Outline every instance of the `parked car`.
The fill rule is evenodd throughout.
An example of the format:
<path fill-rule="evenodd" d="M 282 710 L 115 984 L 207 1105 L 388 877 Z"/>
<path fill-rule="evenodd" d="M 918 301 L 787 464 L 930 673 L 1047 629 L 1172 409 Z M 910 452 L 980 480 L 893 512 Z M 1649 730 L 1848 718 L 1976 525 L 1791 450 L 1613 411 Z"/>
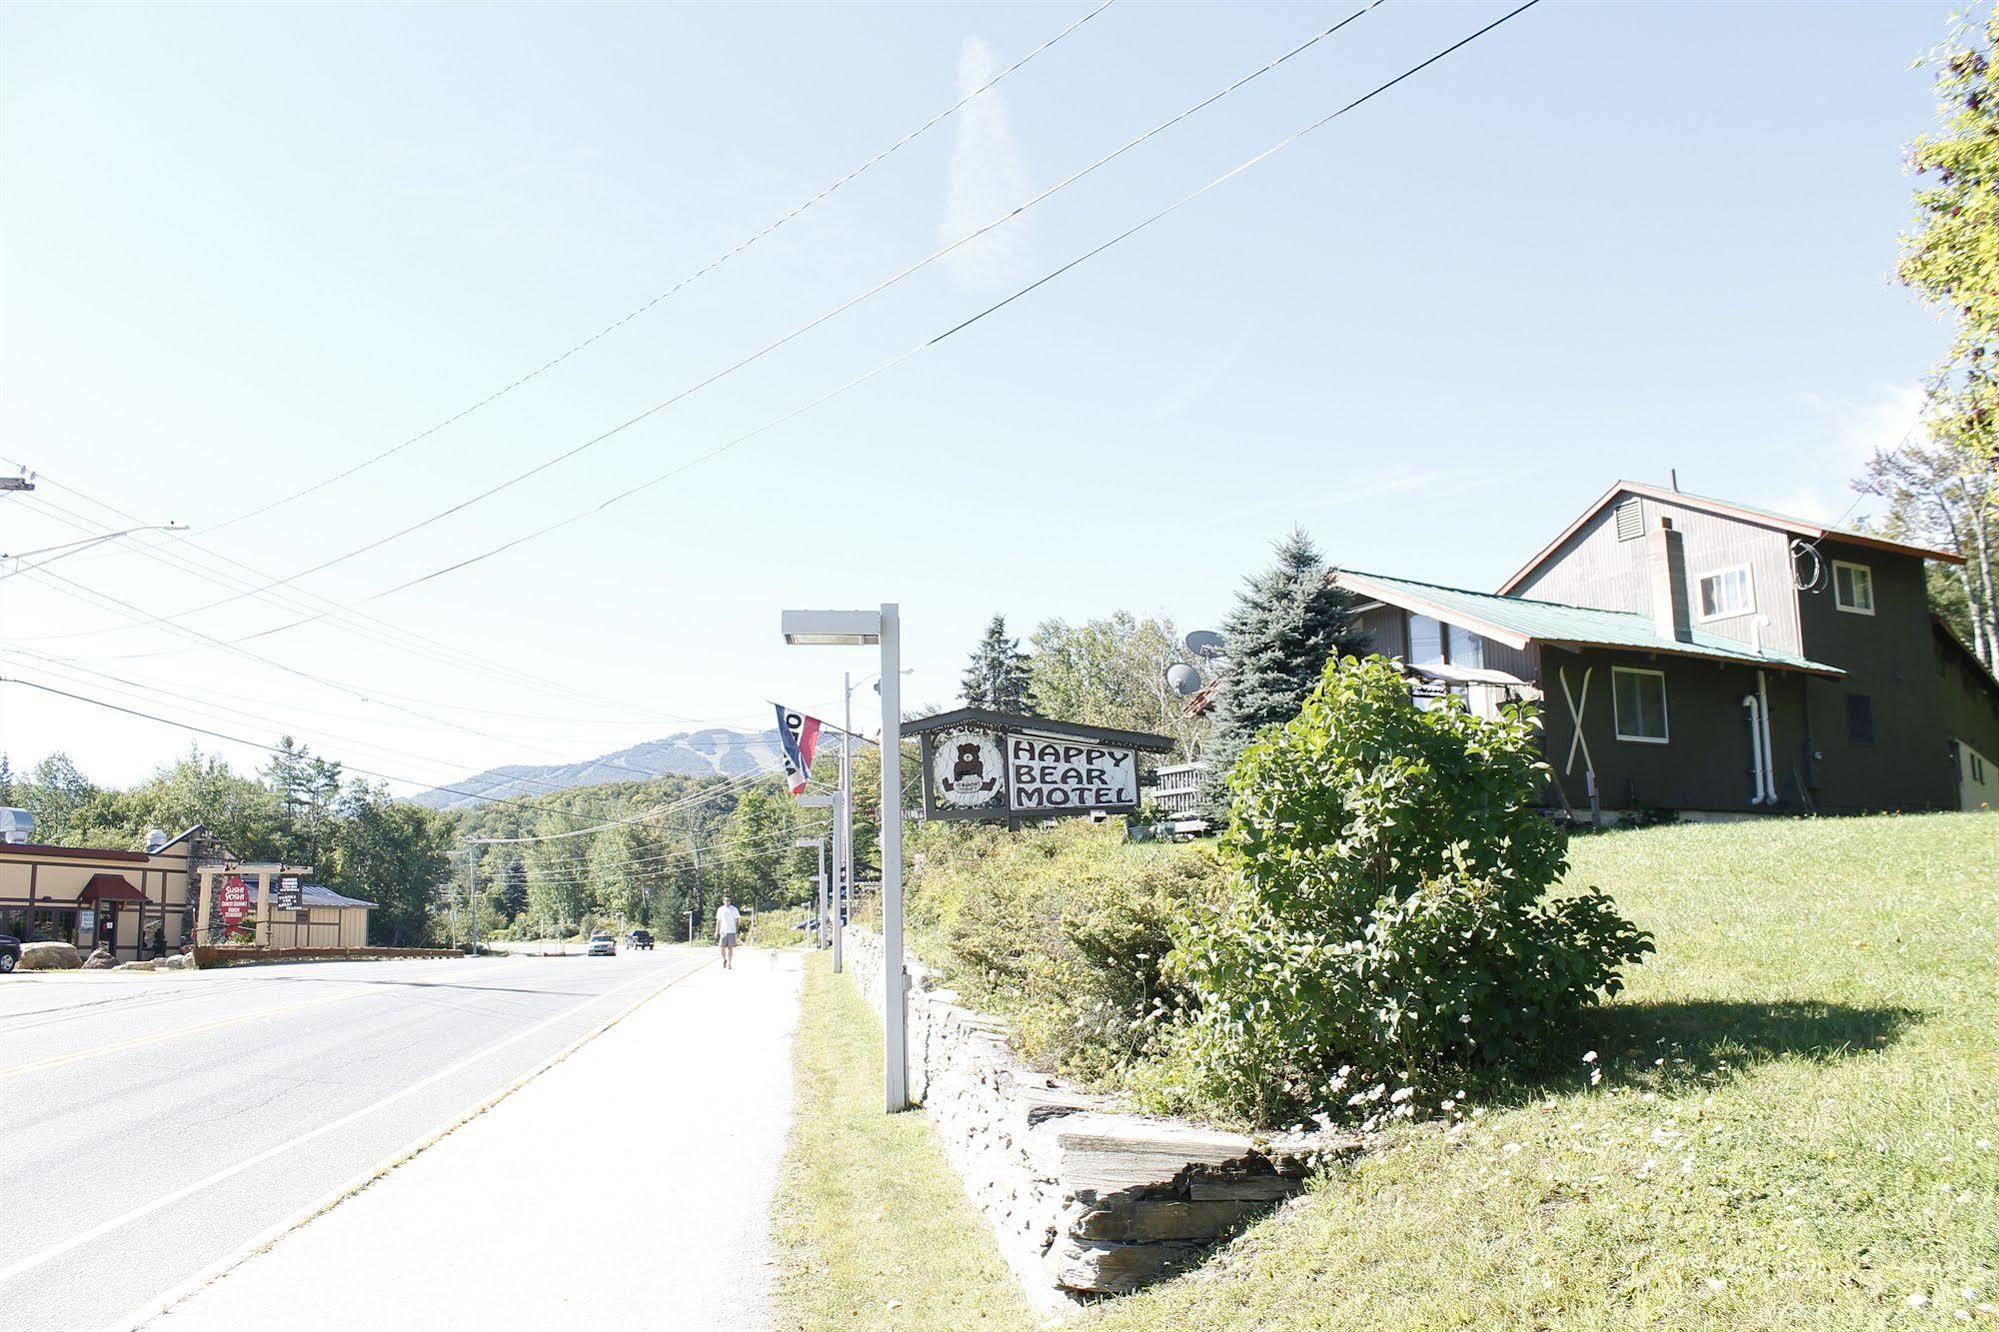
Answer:
<path fill-rule="evenodd" d="M 15 969 L 22 956 L 22 946 L 20 941 L 12 936 L 0 935 L 0 974 L 9 973 Z"/>
<path fill-rule="evenodd" d="M 627 937 L 627 946 L 631 948 L 649 950 L 653 949 L 655 941 L 649 931 L 642 929 L 633 929 Z"/>
<path fill-rule="evenodd" d="M 609 932 L 600 930 L 593 934 L 589 941 L 587 952 L 589 956 L 613 956 L 616 951 L 616 941 Z"/>

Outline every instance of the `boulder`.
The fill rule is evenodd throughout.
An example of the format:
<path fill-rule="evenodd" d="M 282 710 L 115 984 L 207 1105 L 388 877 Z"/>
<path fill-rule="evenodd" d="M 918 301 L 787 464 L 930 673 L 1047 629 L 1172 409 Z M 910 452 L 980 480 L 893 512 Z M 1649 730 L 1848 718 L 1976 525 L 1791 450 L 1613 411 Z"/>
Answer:
<path fill-rule="evenodd" d="M 25 942 L 18 965 L 21 970 L 51 970 L 76 969 L 82 967 L 82 959 L 75 947 L 69 943 L 56 941 Z"/>
<path fill-rule="evenodd" d="M 117 970 L 151 972 L 157 970 L 160 964 L 155 960 L 141 960 L 122 963 L 117 965 Z"/>
<path fill-rule="evenodd" d="M 85 969 L 115 969 L 118 965 L 118 958 L 108 949 L 101 946 L 94 950 L 82 964 Z"/>

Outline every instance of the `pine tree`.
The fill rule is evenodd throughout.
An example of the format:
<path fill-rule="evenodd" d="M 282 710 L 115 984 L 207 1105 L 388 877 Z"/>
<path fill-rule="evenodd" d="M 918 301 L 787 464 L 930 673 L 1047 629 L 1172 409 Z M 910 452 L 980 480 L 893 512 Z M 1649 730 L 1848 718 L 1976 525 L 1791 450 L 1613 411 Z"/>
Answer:
<path fill-rule="evenodd" d="M 1227 777 L 1239 754 L 1264 727 L 1294 719 L 1333 655 L 1365 652 L 1369 640 L 1352 621 L 1352 596 L 1327 582 L 1327 568 L 1308 534 L 1296 529 L 1276 545 L 1276 563 L 1247 582 L 1223 627 L 1230 661 L 1215 704 L 1215 729 L 1203 756 L 1209 765 L 1206 804 L 1209 819 L 1218 824 L 1226 820 L 1228 804 Z"/>
<path fill-rule="evenodd" d="M 12 805 L 14 781 L 9 758 L 4 752 L 0 752 L 0 805 Z"/>
<path fill-rule="evenodd" d="M 1028 711 L 1029 676 L 1026 655 L 1020 651 L 1019 639 L 1007 637 L 1005 616 L 996 613 L 971 656 L 961 683 L 962 692 L 967 706 L 1020 715 Z"/>

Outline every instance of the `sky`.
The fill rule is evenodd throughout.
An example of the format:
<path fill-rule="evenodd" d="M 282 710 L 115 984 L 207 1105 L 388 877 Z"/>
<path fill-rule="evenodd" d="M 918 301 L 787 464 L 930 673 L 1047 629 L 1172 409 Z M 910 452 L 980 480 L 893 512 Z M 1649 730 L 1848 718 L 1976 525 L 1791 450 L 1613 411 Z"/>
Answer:
<path fill-rule="evenodd" d="M 1036 6 L 0 6 L 0 459 L 41 473 L 33 494 L 0 495 L 0 550 L 14 555 L 142 524 L 184 523 L 185 533 L 149 532 L 0 566 L 0 672 L 96 701 L 0 684 L 0 746 L 18 772 L 60 749 L 99 783 L 130 784 L 197 744 L 253 769 L 262 752 L 99 706 L 108 703 L 268 745 L 284 732 L 411 791 L 500 763 L 569 761 L 700 725 L 763 726 L 771 700 L 837 717 L 841 672 L 875 670 L 872 649 L 786 648 L 777 627 L 783 608 L 901 605 L 907 701 L 950 705 L 967 652 L 996 611 L 1018 632 L 1127 610 L 1212 627 L 1294 524 L 1339 565 L 1491 588 L 1620 476 L 1662 482 L 1823 519 L 1857 515 L 1848 483 L 1874 447 L 1901 439 L 1949 330 L 1892 277 L 1911 188 L 1902 149 L 1935 121 L 1929 73 L 1913 64 L 1948 32 L 1950 4 L 1541 4 L 1073 268 L 1064 266 L 1506 12 L 1509 4 L 1391 2 L 934 263 L 882 284 L 1358 10 L 1345 4 L 1168 5 Z M 402 587 L 664 476 L 657 486 L 456 571 Z M 1060 40 L 827 195 L 829 188 L 1064 30 Z M 934 346 L 926 343 L 1059 269 L 1062 273 Z M 475 503 L 471 498 L 581 445 L 575 455 Z M 739 369 L 746 357 L 873 292 Z"/>

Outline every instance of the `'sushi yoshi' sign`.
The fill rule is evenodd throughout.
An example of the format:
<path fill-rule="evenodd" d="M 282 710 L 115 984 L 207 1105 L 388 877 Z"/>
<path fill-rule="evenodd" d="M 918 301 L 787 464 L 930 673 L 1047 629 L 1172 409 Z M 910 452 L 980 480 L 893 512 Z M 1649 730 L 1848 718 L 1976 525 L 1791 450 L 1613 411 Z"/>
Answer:
<path fill-rule="evenodd" d="M 968 709 L 911 722 L 904 728 L 919 735 L 926 778 L 925 811 L 930 818 L 1024 818 L 1071 814 L 1130 812 L 1139 808 L 1139 753 L 1169 751 L 1172 742 L 1165 737 Z"/>

